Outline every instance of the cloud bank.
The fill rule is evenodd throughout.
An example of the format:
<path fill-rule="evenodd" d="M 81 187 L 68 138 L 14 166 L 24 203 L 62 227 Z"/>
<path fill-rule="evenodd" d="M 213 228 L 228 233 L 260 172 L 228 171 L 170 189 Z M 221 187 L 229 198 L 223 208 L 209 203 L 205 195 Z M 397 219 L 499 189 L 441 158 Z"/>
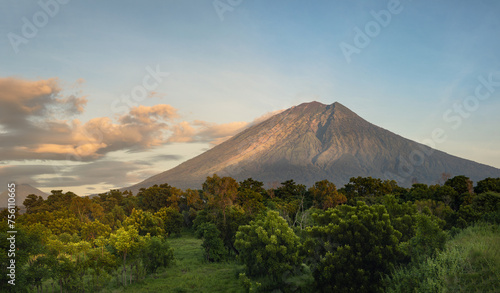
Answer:
<path fill-rule="evenodd" d="M 179 111 L 170 105 L 162 104 L 151 106 L 139 105 L 116 117 L 96 117 L 86 121 L 79 120 L 79 115 L 85 112 L 88 99 L 78 89 L 83 80 L 78 80 L 73 86 L 63 87 L 60 80 L 56 78 L 33 81 L 9 77 L 0 79 L 0 183 L 4 186 L 11 181 L 30 184 L 42 188 L 56 188 L 86 186 L 86 190 L 94 190 L 92 186 L 104 186 L 122 187 L 142 180 L 157 173 L 152 168 L 153 162 L 142 159 L 119 161 L 106 155 L 114 151 L 136 152 L 146 152 L 153 148 L 174 143 L 207 143 L 212 146 L 219 144 L 245 129 L 277 113 L 269 113 L 251 122 L 233 122 L 221 124 L 199 120 L 185 121 Z M 162 161 L 180 161 L 183 157 L 177 154 L 162 154 L 148 157 L 155 162 Z"/>
<path fill-rule="evenodd" d="M 138 106 L 130 108 L 129 112 L 114 119 L 107 117 L 97 117 L 83 123 L 77 116 L 85 111 L 87 98 L 79 93 L 68 93 L 61 87 L 58 78 L 53 78 L 44 80 L 32 81 L 9 77 L 0 79 L 0 161 L 33 160 L 33 159 L 52 160 L 91 161 L 103 158 L 107 153 L 120 150 L 131 151 L 143 151 L 158 146 L 175 142 L 202 142 L 216 145 L 249 126 L 249 122 L 235 122 L 220 124 L 197 120 L 191 122 L 179 121 L 181 117 L 176 109 L 170 105 L 162 104 L 151 106 Z"/>

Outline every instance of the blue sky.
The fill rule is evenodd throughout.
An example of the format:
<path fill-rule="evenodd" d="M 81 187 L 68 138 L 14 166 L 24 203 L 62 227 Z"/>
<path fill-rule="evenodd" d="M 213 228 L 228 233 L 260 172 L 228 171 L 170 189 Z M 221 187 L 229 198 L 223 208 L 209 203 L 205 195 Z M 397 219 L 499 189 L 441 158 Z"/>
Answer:
<path fill-rule="evenodd" d="M 316 1 L 201 0 L 197 1 L 113 1 L 41 0 L 50 9 L 47 13 L 37 1 L 8 0 L 0 2 L 0 107 L 0 125 L 1 173 L 4 180 L 26 181 L 45 191 L 56 189 L 72 190 L 82 195 L 128 185 L 177 165 L 234 134 L 262 115 L 313 100 L 328 104 L 338 101 L 370 122 L 410 139 L 421 142 L 432 137 L 432 132 L 438 128 L 444 131 L 446 139 L 435 147 L 451 154 L 500 168 L 500 36 L 500 1 L 482 1 L 358 1 L 354 0 Z M 166 72 L 158 79 L 147 79 L 152 89 L 142 98 L 140 88 L 151 71 Z M 347 44 L 357 51 L 347 57 L 341 48 Z M 365 37 L 363 47 L 356 45 L 360 30 Z M 127 104 L 125 96 L 131 96 L 135 89 L 138 99 Z M 43 111 L 25 110 L 37 102 Z M 479 100 L 475 93 L 477 87 L 487 98 Z M 36 28 L 35 32 L 24 29 L 27 21 Z M 124 126 L 131 121 L 135 124 L 133 133 Z M 13 103 L 9 96 L 18 97 L 19 103 Z M 487 88 L 480 80 L 491 80 Z M 156 118 L 151 121 L 145 119 L 149 114 Z M 87 134 L 97 129 L 97 135 Z"/>

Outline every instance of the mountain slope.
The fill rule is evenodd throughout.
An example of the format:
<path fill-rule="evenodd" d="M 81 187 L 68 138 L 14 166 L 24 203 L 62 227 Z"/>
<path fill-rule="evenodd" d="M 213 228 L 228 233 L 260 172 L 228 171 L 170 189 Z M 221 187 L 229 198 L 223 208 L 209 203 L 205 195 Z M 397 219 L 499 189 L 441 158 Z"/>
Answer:
<path fill-rule="evenodd" d="M 466 175 L 475 181 L 488 177 L 500 177 L 500 170 L 492 167 L 456 157 L 404 138 L 366 121 L 340 103 L 326 105 L 316 102 L 312 102 L 295 106 L 241 132 L 230 139 L 198 156 L 187 161 L 174 168 L 154 176 L 126 189 L 135 192 L 142 187 L 165 183 L 181 188 L 200 188 L 206 177 L 216 173 L 220 176 L 230 176 L 240 181 L 249 177 L 267 183 L 277 183 L 290 179 L 310 186 L 316 181 L 327 179 L 339 186 L 345 185 L 351 177 L 370 176 L 385 179 L 394 179 L 404 186 L 409 186 L 413 180 L 424 183 L 432 184 L 437 182 L 443 173 L 454 175 Z"/>
<path fill-rule="evenodd" d="M 21 207 L 19 208 L 23 209 L 23 203 L 27 196 L 31 194 L 34 194 L 38 196 L 42 196 L 45 199 L 47 199 L 48 195 L 40 190 L 28 184 L 16 184 L 16 192 L 15 190 L 16 198 L 16 206 Z M 4 208 L 8 206 L 8 198 L 9 198 L 7 189 L 4 192 L 0 193 L 0 209 Z"/>

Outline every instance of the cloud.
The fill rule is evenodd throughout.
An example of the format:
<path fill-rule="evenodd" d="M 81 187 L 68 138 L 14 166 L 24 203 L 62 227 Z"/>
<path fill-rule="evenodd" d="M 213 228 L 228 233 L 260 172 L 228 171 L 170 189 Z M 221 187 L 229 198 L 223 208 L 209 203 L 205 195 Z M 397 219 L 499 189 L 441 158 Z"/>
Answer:
<path fill-rule="evenodd" d="M 5 166 L 0 166 L 0 191 L 3 191 L 9 182 L 15 182 L 19 184 L 25 183 L 36 186 L 37 183 L 34 177 L 38 175 L 45 174 L 55 174 L 55 169 L 48 167 L 44 165 L 25 165 L 17 166 L 7 165 Z"/>
<path fill-rule="evenodd" d="M 119 150 L 138 151 L 168 143 L 168 137 L 166 131 L 170 128 L 169 124 L 179 117 L 176 109 L 169 105 L 139 106 L 131 108 L 130 112 L 118 117 L 118 123 L 107 117 L 94 118 L 84 123 L 73 116 L 83 113 L 87 100 L 85 96 L 78 96 L 74 93 L 68 93 L 60 87 L 58 79 L 54 78 L 45 80 L 31 81 L 13 78 L 0 78 L 0 160 L 21 160 L 32 159 L 89 161 L 101 158 L 109 152 Z M 78 80 L 72 91 L 84 81 Z"/>
<path fill-rule="evenodd" d="M 128 114 L 124 115 L 120 118 L 120 122 L 124 124 L 145 124 L 152 123 L 156 120 L 161 119 L 167 121 L 171 120 L 178 117 L 177 110 L 169 105 L 161 104 L 150 107 L 143 106 L 133 107 Z"/>
<path fill-rule="evenodd" d="M 177 155 L 164 154 L 166 155 L 157 155 L 152 157 L 151 159 L 157 161 L 175 161 L 180 160 L 184 157 L 183 156 Z"/>
<path fill-rule="evenodd" d="M 76 165 L 55 164 L 53 165 L 32 165 L 10 166 L 0 167 L 1 183 L 5 187 L 8 181 L 15 181 L 19 183 L 27 183 L 38 188 L 50 187 L 51 188 L 58 188 L 88 185 L 108 185 L 117 188 L 132 184 L 142 180 L 154 174 L 142 171 L 147 165 L 137 162 L 124 162 L 108 160 L 102 160 L 94 162 L 84 163 Z"/>

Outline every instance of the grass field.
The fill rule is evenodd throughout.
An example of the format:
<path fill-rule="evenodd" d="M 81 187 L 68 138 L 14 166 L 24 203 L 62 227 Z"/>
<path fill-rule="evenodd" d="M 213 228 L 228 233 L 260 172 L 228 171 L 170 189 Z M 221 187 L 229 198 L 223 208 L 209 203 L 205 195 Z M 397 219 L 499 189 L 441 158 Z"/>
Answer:
<path fill-rule="evenodd" d="M 161 270 L 157 273 L 150 276 L 140 283 L 133 284 L 124 289 L 118 288 L 109 292 L 214 292 L 245 292 L 238 278 L 238 273 L 243 271 L 243 266 L 234 261 L 219 263 L 208 263 L 203 260 L 202 249 L 201 244 L 202 240 L 196 239 L 192 233 L 183 233 L 181 237 L 176 238 L 172 238 L 169 242 L 174 249 L 175 263 L 169 267 Z"/>
<path fill-rule="evenodd" d="M 499 225 L 477 224 L 462 231 L 446 244 L 446 249 L 433 258 L 428 259 L 422 263 L 397 270 L 392 276 L 392 280 L 388 280 L 391 285 L 386 292 L 468 292 L 500 292 L 500 229 Z"/>

